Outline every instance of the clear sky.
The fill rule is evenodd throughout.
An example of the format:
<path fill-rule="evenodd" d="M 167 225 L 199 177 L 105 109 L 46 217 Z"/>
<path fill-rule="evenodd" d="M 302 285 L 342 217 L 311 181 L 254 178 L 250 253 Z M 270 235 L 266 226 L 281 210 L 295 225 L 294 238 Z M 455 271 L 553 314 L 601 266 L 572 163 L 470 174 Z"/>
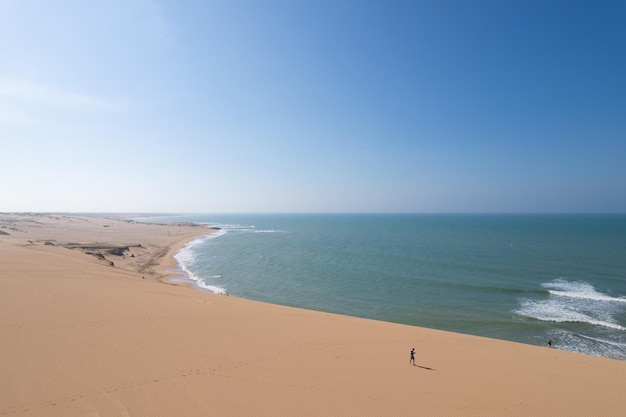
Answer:
<path fill-rule="evenodd" d="M 0 211 L 249 212 L 626 212 L 626 1 L 477 0 L 381 1 L 318 0 L 180 1 L 142 0 L 64 1 L 0 0 Z"/>

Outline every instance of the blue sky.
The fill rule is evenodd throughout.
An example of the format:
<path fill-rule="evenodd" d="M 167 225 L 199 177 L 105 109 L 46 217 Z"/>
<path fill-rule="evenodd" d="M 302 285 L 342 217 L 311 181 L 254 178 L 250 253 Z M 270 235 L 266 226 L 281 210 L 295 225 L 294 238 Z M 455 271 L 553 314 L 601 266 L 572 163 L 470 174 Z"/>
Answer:
<path fill-rule="evenodd" d="M 626 212 L 626 1 L 324 1 L 166 1 L 150 0 L 62 1 L 0 0 L 0 211 L 243 212 Z"/>

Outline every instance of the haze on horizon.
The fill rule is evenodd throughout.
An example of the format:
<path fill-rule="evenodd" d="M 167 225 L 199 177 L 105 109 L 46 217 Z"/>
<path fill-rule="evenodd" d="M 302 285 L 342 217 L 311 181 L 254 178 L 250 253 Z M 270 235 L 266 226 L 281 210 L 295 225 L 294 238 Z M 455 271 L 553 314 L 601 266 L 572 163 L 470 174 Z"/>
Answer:
<path fill-rule="evenodd" d="M 337 212 L 626 213 L 626 1 L 499 1 L 495 0 L 393 1 L 177 1 L 159 0 L 66 1 L 0 0 L 0 212 Z"/>

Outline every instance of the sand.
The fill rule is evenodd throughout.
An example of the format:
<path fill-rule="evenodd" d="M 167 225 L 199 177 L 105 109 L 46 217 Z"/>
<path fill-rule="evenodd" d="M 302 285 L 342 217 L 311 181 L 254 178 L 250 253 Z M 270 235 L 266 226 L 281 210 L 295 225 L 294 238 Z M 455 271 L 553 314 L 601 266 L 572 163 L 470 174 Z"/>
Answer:
<path fill-rule="evenodd" d="M 172 255 L 186 242 L 211 231 L 202 226 L 143 224 L 96 217 L 0 214 L 0 416 L 464 416 L 622 416 L 626 411 L 623 383 L 626 379 L 626 363 L 548 348 L 285 307 L 204 292 L 166 281 L 166 270 L 172 268 Z M 409 350 L 416 347 L 416 366 L 409 365 Z"/>

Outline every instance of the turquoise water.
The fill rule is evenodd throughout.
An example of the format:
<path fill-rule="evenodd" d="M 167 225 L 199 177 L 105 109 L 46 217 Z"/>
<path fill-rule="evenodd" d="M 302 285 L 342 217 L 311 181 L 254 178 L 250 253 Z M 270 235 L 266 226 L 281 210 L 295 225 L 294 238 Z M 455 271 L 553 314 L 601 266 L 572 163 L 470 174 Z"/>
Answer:
<path fill-rule="evenodd" d="M 195 241 L 177 255 L 180 265 L 200 287 L 241 297 L 273 303 L 541 345 L 551 338 L 556 348 L 626 360 L 626 215 L 455 215 L 349 214 L 277 215 L 207 215 L 151 219 L 161 221 L 189 221 L 221 227 L 212 237 Z"/>

